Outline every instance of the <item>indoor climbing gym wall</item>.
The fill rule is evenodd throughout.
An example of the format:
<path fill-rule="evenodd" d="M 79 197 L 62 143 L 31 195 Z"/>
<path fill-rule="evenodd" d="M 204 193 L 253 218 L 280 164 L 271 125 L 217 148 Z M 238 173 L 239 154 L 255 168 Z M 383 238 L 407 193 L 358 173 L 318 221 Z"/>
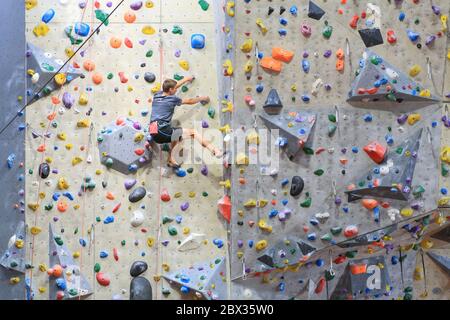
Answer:
<path fill-rule="evenodd" d="M 0 92 L 3 99 L 0 138 L 3 160 L 1 189 L 5 195 L 0 220 L 0 299 L 43 300 L 200 300 L 368 300 L 449 300 L 450 263 L 450 122 L 448 106 L 450 99 L 449 1 L 401 0 L 376 1 L 336 0 L 36 0 L 6 1 L 9 9 L 0 13 L 6 27 L 20 35 L 0 38 L 2 74 L 10 74 Z M 153 98 L 168 77 L 177 81 L 194 76 L 177 90 L 181 99 L 208 95 L 211 102 L 177 107 L 172 125 L 193 128 L 226 153 L 216 158 L 188 138 L 175 152 L 180 169 L 167 166 L 169 144 L 156 144 L 148 130 Z"/>
<path fill-rule="evenodd" d="M 236 105 L 231 126 L 237 136 L 246 142 L 247 153 L 237 151 L 233 159 L 232 185 L 231 262 L 232 297 L 241 299 L 448 299 L 449 248 L 448 243 L 448 112 L 446 102 L 449 97 L 450 84 L 446 71 L 449 59 L 447 18 L 450 4 L 444 1 L 366 1 L 263 1 L 247 0 L 234 3 L 235 52 L 234 99 Z M 279 163 L 262 162 L 268 153 L 280 153 Z"/>
<path fill-rule="evenodd" d="M 167 78 L 179 80 L 194 75 L 195 80 L 179 89 L 179 97 L 210 96 L 210 104 L 178 107 L 173 120 L 187 128 L 219 128 L 222 108 L 218 90 L 219 78 L 217 37 L 221 37 L 222 31 L 215 23 L 216 10 L 224 12 L 211 1 L 158 0 L 154 1 L 85 0 L 75 1 L 40 0 L 26 2 L 26 19 L 28 100 L 33 102 L 27 109 L 26 153 L 27 233 L 27 259 L 34 268 L 25 270 L 34 299 L 214 299 L 227 299 L 227 242 L 226 221 L 218 211 L 217 205 L 223 194 L 223 172 L 221 164 L 206 165 L 197 154 L 175 171 L 167 166 L 167 146 L 148 142 L 148 128 L 153 94 L 160 90 L 162 81 Z M 205 280 L 201 284 L 196 280 L 187 285 L 183 270 L 190 270 L 192 266 Z M 70 62 L 63 64 L 71 56 Z"/>

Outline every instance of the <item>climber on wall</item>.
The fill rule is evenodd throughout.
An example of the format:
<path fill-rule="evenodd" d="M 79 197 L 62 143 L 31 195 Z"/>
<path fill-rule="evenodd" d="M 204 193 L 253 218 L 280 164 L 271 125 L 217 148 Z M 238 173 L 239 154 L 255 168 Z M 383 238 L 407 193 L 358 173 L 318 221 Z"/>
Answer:
<path fill-rule="evenodd" d="M 170 143 L 170 149 L 168 159 L 168 166 L 176 169 L 180 167 L 173 156 L 173 151 L 177 145 L 181 142 L 183 138 L 193 138 L 199 141 L 201 145 L 211 151 L 213 155 L 219 158 L 223 156 L 223 152 L 201 136 L 195 129 L 183 128 L 178 127 L 174 128 L 170 125 L 176 106 L 187 105 L 194 105 L 198 103 L 207 103 L 211 100 L 208 96 L 204 96 L 193 98 L 182 99 L 176 96 L 177 90 L 186 83 L 190 83 L 196 78 L 192 77 L 187 77 L 178 82 L 174 80 L 170 79 L 164 81 L 162 91 L 156 93 L 153 100 L 149 131 L 154 142 L 161 144 Z"/>

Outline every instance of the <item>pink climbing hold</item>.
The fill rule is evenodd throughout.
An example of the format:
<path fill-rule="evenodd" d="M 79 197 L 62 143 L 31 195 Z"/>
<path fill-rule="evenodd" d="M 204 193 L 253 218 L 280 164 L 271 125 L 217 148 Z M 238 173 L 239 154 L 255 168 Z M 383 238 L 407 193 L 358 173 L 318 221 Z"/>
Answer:
<path fill-rule="evenodd" d="M 128 82 L 128 78 L 125 76 L 124 72 L 120 72 L 118 73 L 121 83 L 126 83 Z"/>

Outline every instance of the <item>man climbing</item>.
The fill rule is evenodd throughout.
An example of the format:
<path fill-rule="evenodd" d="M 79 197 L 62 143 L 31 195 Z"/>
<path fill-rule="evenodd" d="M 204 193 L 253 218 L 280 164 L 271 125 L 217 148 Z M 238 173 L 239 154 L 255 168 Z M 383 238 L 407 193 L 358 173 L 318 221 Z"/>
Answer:
<path fill-rule="evenodd" d="M 150 133 L 154 142 L 161 144 L 170 143 L 170 149 L 168 159 L 168 166 L 176 169 L 180 167 L 173 156 L 173 151 L 177 145 L 181 142 L 183 138 L 195 138 L 204 147 L 208 149 L 212 154 L 218 158 L 223 157 L 223 152 L 206 140 L 194 129 L 175 127 L 174 129 L 171 125 L 172 118 L 176 107 L 183 105 L 194 105 L 198 103 L 204 104 L 209 103 L 210 99 L 208 96 L 204 96 L 193 98 L 182 99 L 176 96 L 177 89 L 187 83 L 190 83 L 196 78 L 192 77 L 187 77 L 178 82 L 171 79 L 165 80 L 163 84 L 162 91 L 156 93 L 153 99 L 150 123 Z"/>

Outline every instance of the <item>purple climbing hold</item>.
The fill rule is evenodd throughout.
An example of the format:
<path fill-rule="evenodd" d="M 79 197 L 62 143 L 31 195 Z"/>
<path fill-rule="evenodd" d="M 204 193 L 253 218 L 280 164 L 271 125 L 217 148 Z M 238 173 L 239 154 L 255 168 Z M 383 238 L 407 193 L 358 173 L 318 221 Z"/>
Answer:
<path fill-rule="evenodd" d="M 137 182 L 137 180 L 133 179 L 127 179 L 126 181 L 125 179 L 124 185 L 126 190 L 130 190 Z"/>
<path fill-rule="evenodd" d="M 186 211 L 189 207 L 189 203 L 188 202 L 184 202 L 186 203 L 181 204 L 180 208 L 182 211 Z"/>

